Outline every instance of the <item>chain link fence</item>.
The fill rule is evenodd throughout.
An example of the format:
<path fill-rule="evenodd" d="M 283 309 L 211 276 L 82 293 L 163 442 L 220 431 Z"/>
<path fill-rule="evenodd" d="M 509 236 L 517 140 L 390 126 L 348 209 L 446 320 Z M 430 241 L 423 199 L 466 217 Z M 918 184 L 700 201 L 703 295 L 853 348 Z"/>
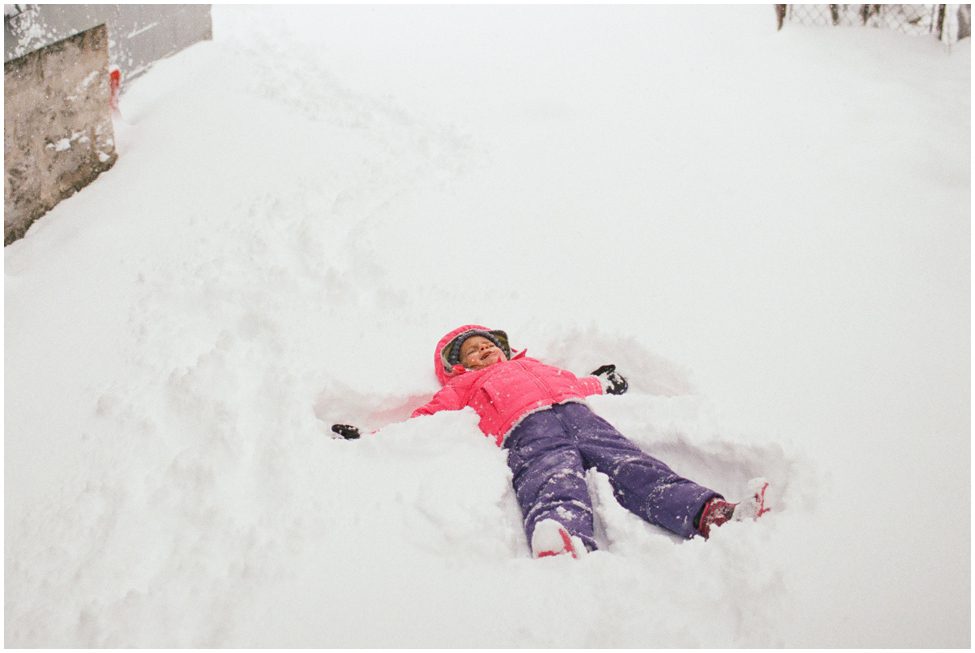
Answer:
<path fill-rule="evenodd" d="M 903 5 L 881 4 L 833 4 L 819 5 L 806 4 L 802 5 L 775 5 L 779 30 L 786 22 L 807 26 L 818 26 L 827 27 L 836 26 L 881 28 L 912 35 L 930 35 L 945 41 L 956 41 L 970 36 L 970 5 Z"/>

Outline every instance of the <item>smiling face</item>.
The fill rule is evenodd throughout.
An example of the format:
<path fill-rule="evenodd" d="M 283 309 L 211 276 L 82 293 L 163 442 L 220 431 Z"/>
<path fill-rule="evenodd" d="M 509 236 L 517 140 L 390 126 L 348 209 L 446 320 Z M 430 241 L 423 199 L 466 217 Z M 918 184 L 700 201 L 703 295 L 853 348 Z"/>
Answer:
<path fill-rule="evenodd" d="M 505 359 L 503 351 L 488 339 L 482 336 L 472 336 L 463 342 L 460 349 L 460 362 L 465 368 L 474 370 L 483 368 Z"/>

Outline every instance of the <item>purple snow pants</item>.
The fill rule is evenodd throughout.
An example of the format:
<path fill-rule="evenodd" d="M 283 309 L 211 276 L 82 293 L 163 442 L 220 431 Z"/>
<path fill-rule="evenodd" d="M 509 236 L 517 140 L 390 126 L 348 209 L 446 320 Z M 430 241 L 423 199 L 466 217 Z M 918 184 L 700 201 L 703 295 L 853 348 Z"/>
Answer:
<path fill-rule="evenodd" d="M 509 434 L 504 445 L 508 450 L 508 464 L 513 473 L 513 484 L 524 519 L 524 525 L 529 543 L 536 524 L 549 517 L 563 525 L 570 534 L 581 538 L 589 550 L 595 550 L 592 507 L 584 472 L 593 467 L 608 476 L 619 504 L 649 522 L 686 538 L 696 535 L 693 521 L 705 503 L 719 494 L 679 476 L 665 464 L 645 453 L 582 403 L 570 402 L 556 405 L 528 416 Z"/>

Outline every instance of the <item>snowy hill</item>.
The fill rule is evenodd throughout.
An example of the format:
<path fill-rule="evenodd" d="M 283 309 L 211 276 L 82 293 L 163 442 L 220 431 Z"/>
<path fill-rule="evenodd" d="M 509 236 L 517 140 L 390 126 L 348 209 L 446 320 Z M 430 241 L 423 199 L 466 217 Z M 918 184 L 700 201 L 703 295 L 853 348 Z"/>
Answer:
<path fill-rule="evenodd" d="M 771 7 L 216 7 L 213 38 L 159 64 L 122 97 L 118 164 L 85 191 L 62 203 L 5 252 L 5 644 L 14 647 L 819 647 L 970 646 L 970 436 L 970 40 L 954 47 L 882 31 L 787 28 L 776 34 Z M 595 411 L 679 471 L 736 499 L 748 478 L 765 474 L 776 492 L 774 511 L 757 523 L 727 524 L 706 541 L 677 541 L 616 505 L 604 476 L 590 475 L 602 549 L 580 561 L 530 559 L 504 458 L 465 411 L 402 421 L 437 389 L 430 357 L 440 335 L 469 321 L 506 329 L 517 347 L 581 374 L 612 361 L 631 381 L 628 395 L 590 399 Z M 359 442 L 332 440 L 328 426 L 339 419 L 380 431 Z"/>

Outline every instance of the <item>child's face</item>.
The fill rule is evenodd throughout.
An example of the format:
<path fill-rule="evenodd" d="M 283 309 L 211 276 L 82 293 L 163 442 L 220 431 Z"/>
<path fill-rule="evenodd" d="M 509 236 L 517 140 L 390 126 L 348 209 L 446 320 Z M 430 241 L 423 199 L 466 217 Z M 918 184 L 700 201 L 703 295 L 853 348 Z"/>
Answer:
<path fill-rule="evenodd" d="M 460 351 L 460 360 L 463 366 L 469 369 L 481 369 L 504 359 L 504 354 L 500 348 L 483 336 L 473 336 L 463 341 Z"/>

